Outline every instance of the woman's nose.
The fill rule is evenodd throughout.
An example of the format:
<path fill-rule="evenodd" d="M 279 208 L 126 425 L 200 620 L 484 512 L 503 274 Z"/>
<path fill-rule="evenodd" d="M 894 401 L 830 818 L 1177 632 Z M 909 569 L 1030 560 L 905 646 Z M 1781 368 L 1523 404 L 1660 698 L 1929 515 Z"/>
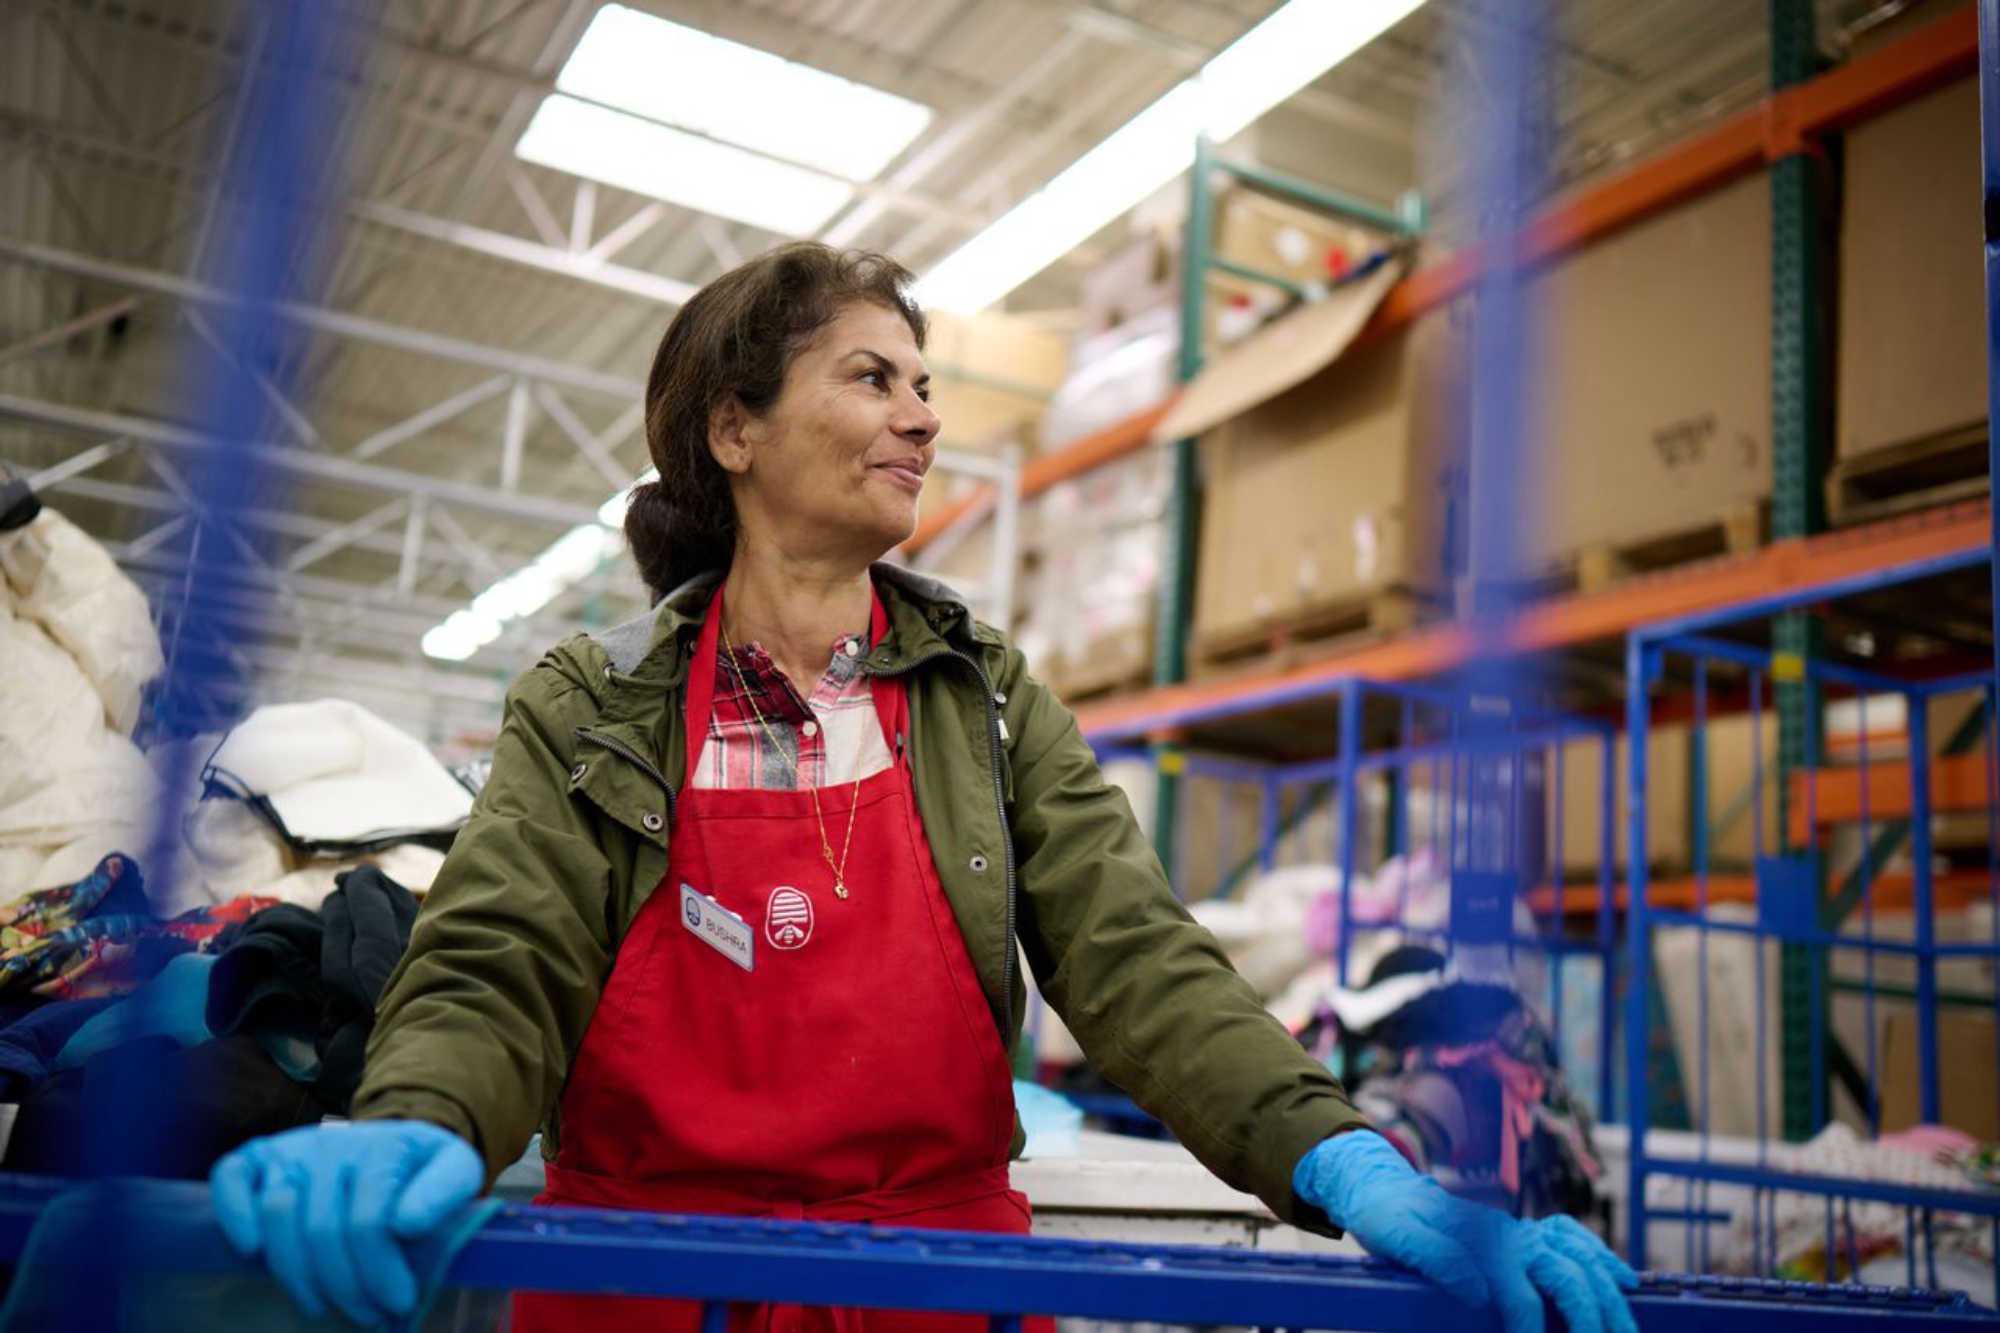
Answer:
<path fill-rule="evenodd" d="M 928 402 L 912 393 L 904 400 L 895 428 L 898 434 L 919 443 L 927 443 L 938 435 L 941 428 L 941 420 Z"/>

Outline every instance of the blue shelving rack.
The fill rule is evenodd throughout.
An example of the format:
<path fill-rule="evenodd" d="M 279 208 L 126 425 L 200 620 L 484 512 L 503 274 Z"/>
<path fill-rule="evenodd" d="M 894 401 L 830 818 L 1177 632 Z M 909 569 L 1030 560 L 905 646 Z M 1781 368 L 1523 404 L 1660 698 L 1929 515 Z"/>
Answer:
<path fill-rule="evenodd" d="M 1768 1084 L 1766 1062 L 1780 1031 L 1767 997 L 1767 944 L 1809 960 L 1813 1122 L 1829 1123 L 1828 1070 L 1844 1049 L 1826 1029 L 1824 998 L 1839 984 L 1862 1005 L 1863 1055 L 1846 1059 L 1844 1082 L 1868 1130 L 1880 1130 L 1885 1074 L 1876 1044 L 1878 1011 L 1891 1004 L 1912 1003 L 1918 1031 L 1920 1121 L 1939 1121 L 1939 970 L 1955 963 L 2000 964 L 2000 924 L 1987 940 L 1938 940 L 1938 878 L 1932 853 L 1932 771 L 1940 748 L 1929 734 L 1930 703 L 1940 695 L 1975 692 L 1983 710 L 1972 719 L 1989 736 L 1995 685 L 1988 671 L 1918 680 L 1785 652 L 1775 628 L 1786 614 L 1859 596 L 1922 586 L 1924 580 L 1980 568 L 1987 554 L 1972 553 L 1894 567 L 1653 626 L 1630 636 L 1627 663 L 1628 787 L 1631 846 L 1644 847 L 1648 805 L 1648 746 L 1654 689 L 1671 671 L 1692 685 L 1693 866 L 1696 899 L 1688 911 L 1649 902 L 1649 869 L 1642 854 L 1629 858 L 1630 908 L 1626 923 L 1625 1068 L 1633 1106 L 1648 1106 L 1649 1053 L 1658 1023 L 1653 957 L 1658 931 L 1690 931 L 1696 940 L 1695 1068 L 1684 1076 L 1695 1096 L 1696 1151 L 1666 1154 L 1649 1147 L 1646 1117 L 1633 1119 L 1628 1164 L 1629 1252 L 1644 1256 L 1650 1223 L 1667 1217 L 1685 1227 L 1689 1267 L 1709 1264 L 1712 1232 L 1726 1218 L 1702 1202 L 1715 1185 L 1751 1191 L 1753 1263 L 1766 1272 L 1777 1266 L 1778 1199 L 1808 1195 L 1822 1200 L 1824 1265 L 1829 1276 L 1860 1264 L 1847 1210 L 1862 1201 L 1902 1208 L 1907 1217 L 1906 1270 L 1910 1282 L 1937 1283 L 1931 1221 L 1941 1211 L 1984 1219 L 2000 1241 L 2000 1193 L 1977 1189 L 1937 1190 L 1787 1169 L 1782 1165 L 1782 1093 Z M 1815 844 L 1817 770 L 1794 779 L 1810 851 L 1787 853 L 1763 817 L 1766 785 L 1780 780 L 1755 737 L 1781 682 L 1810 684 L 1820 696 L 1853 700 L 1865 739 L 1868 703 L 1884 711 L 1899 699 L 1908 734 L 1908 761 L 1873 756 L 1864 738 L 1852 786 L 1860 795 L 1857 854 L 1840 864 L 1837 892 L 1823 896 L 1822 851 Z M 1748 942 L 1754 961 L 1756 1156 L 1753 1163 L 1717 1161 L 1708 1114 L 1709 1089 L 1720 1079 L 1743 1079 L 1710 1049 L 1711 973 L 1708 953 L 1716 938 Z M 1751 800 L 1754 871 L 1752 900 L 1731 914 L 1711 895 L 1704 780 L 1713 699 L 1725 693 L 1752 717 Z M 1876 900 L 1886 883 L 1886 864 L 1906 837 L 1912 938 L 1876 929 Z M 1908 809 L 1893 820 L 1868 810 L 1869 794 L 1906 766 Z M 1658 1176 L 1684 1182 L 1687 1207 L 1656 1215 L 1647 1205 L 1648 1180 Z M 1892 965 L 1913 970 L 1916 985 L 1906 997 L 1877 978 Z M 1989 850 L 1984 901 L 2000 909 L 2000 867 Z M 2000 829 L 1988 777 L 1987 846 Z M 1837 983 L 1832 959 L 1858 959 Z M 2000 1014 L 2000 997 L 1987 996 L 1983 1004 Z"/>
<path fill-rule="evenodd" d="M 1336 1327 L 1357 1333 L 1426 1328 L 1499 1329 L 1498 1313 L 1473 1314 L 1437 1288 L 1372 1260 L 1196 1247 L 1132 1245 L 799 1223 L 513 1206 L 502 1209 L 459 1251 L 444 1277 L 447 1288 L 676 1297 L 705 1303 L 704 1330 L 723 1329 L 729 1302 L 745 1300 L 886 1309 L 925 1309 L 989 1316 L 993 1333 L 1017 1333 L 1024 1314 L 1295 1330 Z M 1631 1302 L 1644 1333 L 1779 1333 L 1884 1328 L 1992 1329 L 1995 1316 L 1960 1297 L 1903 1288 L 1815 1286 L 1807 1283 L 1649 1275 Z M 141 1204 L 149 1215 L 174 1217 L 174 1226 L 149 1228 L 141 1262 L 147 1269 L 183 1274 L 245 1274 L 253 1269 L 221 1240 L 202 1185 L 150 1182 Z M 63 1186 L 41 1178 L 0 1177 L 0 1258 L 15 1259 L 34 1221 Z"/>

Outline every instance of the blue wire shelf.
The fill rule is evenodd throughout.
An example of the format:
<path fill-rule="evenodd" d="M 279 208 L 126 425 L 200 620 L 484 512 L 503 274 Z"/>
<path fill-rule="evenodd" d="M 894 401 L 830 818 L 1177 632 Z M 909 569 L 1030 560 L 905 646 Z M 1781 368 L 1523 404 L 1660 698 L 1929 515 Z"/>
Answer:
<path fill-rule="evenodd" d="M 1436 1288 L 1392 1267 L 1367 1259 L 1197 1247 L 1120 1244 L 748 1219 L 646 1214 L 519 1205 L 502 1207 L 458 1254 L 446 1276 L 447 1287 L 680 1297 L 713 1303 L 744 1301 L 934 1310 L 990 1315 L 997 1329 L 1012 1329 L 1023 1312 L 1126 1321 L 1296 1329 L 1338 1327 L 1362 1333 L 1417 1328 L 1498 1329 L 1497 1314 L 1475 1315 Z M 1879 1329 L 1888 1318 L 1927 1328 L 2000 1329 L 2000 1317 L 1958 1295 L 1903 1288 L 1822 1285 L 1758 1279 L 1648 1274 L 1632 1303 L 1646 1333 Z M 207 1189 L 199 1184 L 147 1182 L 150 1204 L 165 1203 L 186 1225 L 150 1231 L 140 1240 L 148 1263 L 162 1270 L 213 1273 L 250 1271 L 215 1229 Z M 41 1208 L 73 1182 L 0 1175 L 0 1259 L 17 1259 Z"/>

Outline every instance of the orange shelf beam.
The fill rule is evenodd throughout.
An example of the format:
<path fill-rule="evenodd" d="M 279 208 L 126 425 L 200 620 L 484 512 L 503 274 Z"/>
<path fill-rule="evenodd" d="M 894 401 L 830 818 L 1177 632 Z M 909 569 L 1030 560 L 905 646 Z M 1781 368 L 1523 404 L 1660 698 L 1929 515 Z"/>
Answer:
<path fill-rule="evenodd" d="M 1952 871 L 1932 876 L 1934 905 L 1941 910 L 1960 910 L 1987 898 L 1991 887 L 1984 871 Z M 1700 884 L 1692 875 L 1648 880 L 1648 905 L 1655 909 L 1693 911 L 1701 906 Z M 1915 886 L 1913 875 L 1893 872 L 1878 875 L 1873 882 L 1875 910 L 1887 913 L 1913 909 Z M 1707 876 L 1707 901 L 1710 906 L 1725 904 L 1752 904 L 1756 901 L 1754 876 L 1746 874 L 1718 874 Z M 1595 916 L 1601 896 L 1596 885 L 1570 885 L 1563 888 L 1562 907 L 1565 916 Z M 1541 885 L 1529 891 L 1526 904 L 1536 913 L 1546 915 L 1556 909 L 1553 886 Z M 1629 886 L 1621 883 L 1613 887 L 1614 909 L 1623 913 L 1630 904 Z"/>
<path fill-rule="evenodd" d="M 1693 563 L 1633 579 L 1598 592 L 1558 598 L 1524 608 L 1505 646 L 1516 652 L 1546 651 L 1617 637 L 1643 625 L 1757 599 L 1795 587 L 1815 586 L 1868 571 L 1988 548 L 1990 533 L 1986 501 L 1969 502 L 1818 536 L 1775 543 L 1756 552 Z M 1081 728 L 1094 739 L 1145 738 L 1177 725 L 1191 712 L 1357 676 L 1388 681 L 1416 679 L 1449 671 L 1469 659 L 1473 639 L 1462 626 L 1444 623 L 1322 658 L 1282 672 L 1165 687 L 1083 706 L 1076 713 Z"/>
<path fill-rule="evenodd" d="M 1798 150 L 1803 141 L 1850 126 L 1978 70 L 1977 12 L 1967 7 L 1881 50 L 1776 95 L 1550 208 L 1528 226 L 1519 240 L 1521 258 L 1532 263 L 1557 258 Z M 1407 277 L 1388 292 L 1360 340 L 1379 338 L 1471 289 L 1485 267 L 1486 255 L 1474 248 L 1452 254 Z M 1172 399 L 1027 464 L 1022 475 L 1022 498 L 1032 498 L 1056 483 L 1144 447 Z M 983 499 L 990 488 L 982 488 L 924 518 L 903 550 L 912 556 Z"/>
<path fill-rule="evenodd" d="M 1911 768 L 1907 760 L 1871 763 L 1865 772 L 1859 765 L 1805 770 L 1790 774 L 1790 833 L 1795 845 L 1810 841 L 1809 819 L 1820 827 L 1858 822 L 1862 816 L 1864 785 L 1869 820 L 1908 818 L 1913 810 Z M 1988 757 L 1983 751 L 1934 757 L 1929 764 L 1932 813 L 1982 813 L 1989 808 Z"/>

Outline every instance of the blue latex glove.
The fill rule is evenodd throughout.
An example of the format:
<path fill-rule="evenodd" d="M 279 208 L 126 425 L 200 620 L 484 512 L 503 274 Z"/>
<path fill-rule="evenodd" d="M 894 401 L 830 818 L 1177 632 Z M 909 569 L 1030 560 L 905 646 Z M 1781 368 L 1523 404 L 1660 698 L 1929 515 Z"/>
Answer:
<path fill-rule="evenodd" d="M 1543 1333 L 1543 1297 L 1554 1303 L 1571 1333 L 1638 1333 L 1622 1289 L 1636 1289 L 1638 1277 L 1581 1223 L 1566 1215 L 1531 1222 L 1452 1196 L 1434 1180 L 1417 1172 L 1394 1146 L 1377 1133 L 1358 1129 L 1323 1141 L 1301 1159 L 1292 1178 L 1297 1197 L 1321 1209 L 1372 1253 L 1414 1270 L 1471 1306 L 1498 1305 L 1507 1333 Z"/>
<path fill-rule="evenodd" d="M 416 1279 L 397 1241 L 424 1238 L 477 1196 L 485 1178 L 481 1156 L 462 1138 L 438 1126 L 416 1121 L 383 1120 L 313 1125 L 252 1141 L 220 1160 L 209 1178 L 217 1221 L 229 1240 L 246 1258 L 262 1252 L 273 1275 L 310 1317 L 323 1318 L 330 1304 L 356 1323 L 368 1327 L 412 1311 L 419 1295 Z"/>

